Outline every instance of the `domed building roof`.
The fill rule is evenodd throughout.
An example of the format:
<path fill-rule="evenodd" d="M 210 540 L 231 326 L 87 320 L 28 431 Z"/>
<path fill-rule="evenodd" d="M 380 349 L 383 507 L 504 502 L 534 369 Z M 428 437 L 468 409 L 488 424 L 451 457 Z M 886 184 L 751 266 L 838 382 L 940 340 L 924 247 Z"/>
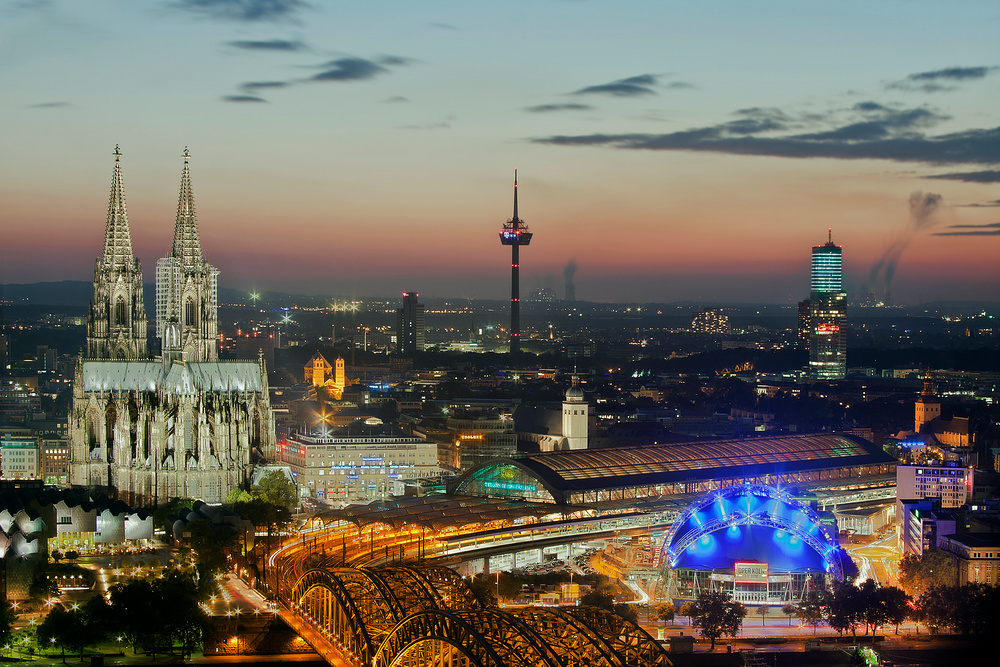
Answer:
<path fill-rule="evenodd" d="M 565 400 L 568 402 L 583 402 L 585 398 L 584 392 L 579 386 L 579 380 L 578 376 L 574 374 L 572 377 L 572 382 L 570 388 L 566 391 Z"/>

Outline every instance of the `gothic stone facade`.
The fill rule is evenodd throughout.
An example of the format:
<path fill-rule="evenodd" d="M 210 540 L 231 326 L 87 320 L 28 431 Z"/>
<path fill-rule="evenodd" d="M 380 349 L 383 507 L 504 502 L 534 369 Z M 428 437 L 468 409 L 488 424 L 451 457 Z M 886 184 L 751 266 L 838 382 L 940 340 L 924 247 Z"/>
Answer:
<path fill-rule="evenodd" d="M 250 484 L 253 464 L 274 459 L 275 429 L 263 361 L 217 361 L 217 270 L 202 258 L 186 150 L 172 251 L 157 267 L 157 332 L 163 356 L 148 359 L 141 270 L 133 254 L 120 167 L 120 152 L 116 149 L 104 252 L 97 262 L 88 330 L 88 353 L 77 367 L 70 420 L 70 484 L 107 489 L 131 505 L 151 505 L 177 497 L 198 498 L 212 504 L 223 501 L 232 489 Z"/>

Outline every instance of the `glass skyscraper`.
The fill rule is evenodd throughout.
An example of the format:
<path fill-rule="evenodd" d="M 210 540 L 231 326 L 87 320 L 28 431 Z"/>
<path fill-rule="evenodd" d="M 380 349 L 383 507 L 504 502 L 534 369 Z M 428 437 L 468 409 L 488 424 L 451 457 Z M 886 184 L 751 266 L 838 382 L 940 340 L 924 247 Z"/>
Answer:
<path fill-rule="evenodd" d="M 832 243 L 832 232 L 826 244 L 812 247 L 811 284 L 809 307 L 809 365 L 811 377 L 817 380 L 842 380 L 846 374 L 846 295 L 842 288 L 842 248 Z"/>

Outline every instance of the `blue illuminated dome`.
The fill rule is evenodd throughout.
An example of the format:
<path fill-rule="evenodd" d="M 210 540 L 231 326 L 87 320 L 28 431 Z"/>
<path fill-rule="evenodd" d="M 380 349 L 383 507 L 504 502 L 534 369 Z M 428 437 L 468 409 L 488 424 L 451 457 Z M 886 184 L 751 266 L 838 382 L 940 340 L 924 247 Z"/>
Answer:
<path fill-rule="evenodd" d="M 738 562 L 766 563 L 770 571 L 790 573 L 823 572 L 842 580 L 848 558 L 840 548 L 836 538 L 821 521 L 817 513 L 807 505 L 795 500 L 777 488 L 757 485 L 742 485 L 710 492 L 693 503 L 671 526 L 660 553 L 660 562 L 671 569 L 716 570 L 732 570 Z"/>

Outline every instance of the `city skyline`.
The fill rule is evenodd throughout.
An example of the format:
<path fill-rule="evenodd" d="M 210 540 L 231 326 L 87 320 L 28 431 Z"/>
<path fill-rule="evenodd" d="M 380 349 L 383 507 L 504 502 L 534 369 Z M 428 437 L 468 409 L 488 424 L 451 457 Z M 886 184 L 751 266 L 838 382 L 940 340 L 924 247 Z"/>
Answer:
<path fill-rule="evenodd" d="M 670 8 L 657 3 L 527 2 L 491 7 L 449 2 L 344 7 L 293 0 L 183 0 L 138 6 L 117 3 L 23 2 L 0 8 L 0 79 L 6 93 L 0 283 L 90 280 L 103 231 L 114 146 L 119 143 L 133 243 L 148 282 L 171 241 L 183 147 L 191 147 L 191 179 L 205 253 L 220 270 L 222 287 L 373 296 L 416 290 L 429 297 L 503 298 L 510 292 L 507 259 L 494 234 L 509 216 L 512 169 L 520 168 L 521 216 L 539 236 L 521 259 L 521 293 L 547 286 L 563 297 L 565 271 L 574 266 L 576 298 L 586 301 L 737 301 L 794 304 L 809 295 L 809 247 L 824 241 L 829 227 L 844 250 L 844 288 L 855 299 L 867 286 L 905 303 L 947 299 L 996 299 L 1000 285 L 995 259 L 1000 238 L 1000 131 L 995 110 L 1000 72 L 994 38 L 1000 14 L 990 3 L 843 3 L 835 7 L 770 2 L 765 8 L 722 2 Z"/>

